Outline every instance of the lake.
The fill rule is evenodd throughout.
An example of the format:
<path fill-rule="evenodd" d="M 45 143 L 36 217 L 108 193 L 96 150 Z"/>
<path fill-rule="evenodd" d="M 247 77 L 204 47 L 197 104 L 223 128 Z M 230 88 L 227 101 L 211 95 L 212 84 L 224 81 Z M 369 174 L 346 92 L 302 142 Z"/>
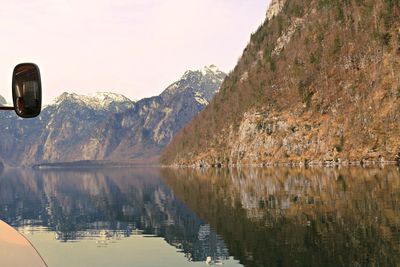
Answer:
<path fill-rule="evenodd" d="M 400 266 L 400 170 L 393 166 L 377 168 L 346 167 L 336 168 L 250 168 L 193 170 L 189 169 L 125 168 L 85 170 L 54 170 L 39 171 L 12 169 L 5 170 L 0 177 L 0 219 L 10 224 L 27 237 L 50 266 L 197 266 L 212 265 L 235 266 Z"/>

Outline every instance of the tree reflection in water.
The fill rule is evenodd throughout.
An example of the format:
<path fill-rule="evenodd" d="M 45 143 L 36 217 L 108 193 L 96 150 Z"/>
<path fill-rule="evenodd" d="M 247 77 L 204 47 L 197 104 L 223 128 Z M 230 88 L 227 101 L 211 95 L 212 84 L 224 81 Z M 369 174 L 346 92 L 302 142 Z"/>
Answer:
<path fill-rule="evenodd" d="M 246 266 L 396 266 L 400 261 L 400 204 L 400 173 L 397 168 L 391 167 L 380 169 L 367 169 L 353 167 L 337 169 L 289 169 L 285 168 L 257 169 L 205 170 L 201 171 L 188 169 L 180 170 L 162 169 L 162 177 L 180 199 L 203 220 L 209 223 L 224 240 L 230 253 Z"/>
<path fill-rule="evenodd" d="M 192 261 L 204 261 L 208 258 L 215 263 L 233 256 L 246 266 L 395 266 L 400 260 L 400 205 L 400 173 L 397 168 L 367 169 L 354 167 L 337 169 L 293 169 L 287 168 L 210 170 L 174 169 L 113 169 L 105 170 L 28 172 L 8 169 L 0 176 L 0 219 L 29 231 L 33 226 L 54 233 L 59 242 L 78 241 L 84 239 L 94 239 L 102 246 L 106 246 L 109 240 L 115 241 L 136 234 L 148 234 L 162 237 Z"/>

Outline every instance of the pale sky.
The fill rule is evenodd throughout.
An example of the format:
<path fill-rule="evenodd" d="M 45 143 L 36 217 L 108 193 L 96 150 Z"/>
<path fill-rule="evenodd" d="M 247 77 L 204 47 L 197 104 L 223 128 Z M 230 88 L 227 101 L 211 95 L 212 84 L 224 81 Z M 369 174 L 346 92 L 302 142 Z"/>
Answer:
<path fill-rule="evenodd" d="M 238 59 L 249 40 L 250 36 L 264 20 L 270 0 L 76 0 L 24 0 L 12 1 L 0 0 L 0 94 L 11 102 L 11 77 L 14 66 L 22 62 L 34 62 L 40 66 L 42 77 L 44 102 L 47 103 L 63 92 L 90 93 L 101 91 L 110 91 L 122 94 L 132 99 L 139 99 L 159 94 L 170 84 L 175 81 L 188 69 L 199 69 L 206 65 L 215 64 L 222 70 L 227 72 L 233 69 Z"/>

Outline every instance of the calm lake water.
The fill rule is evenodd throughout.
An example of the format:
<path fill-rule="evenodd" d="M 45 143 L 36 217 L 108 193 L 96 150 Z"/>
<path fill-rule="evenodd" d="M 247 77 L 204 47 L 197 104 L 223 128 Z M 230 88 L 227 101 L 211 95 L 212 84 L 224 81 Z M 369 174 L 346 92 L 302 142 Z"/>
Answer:
<path fill-rule="evenodd" d="M 337 169 L 301 169 L 281 168 L 259 169 L 207 170 L 202 171 L 147 168 L 55 171 L 35 171 L 7 170 L 0 175 L 0 218 L 15 227 L 33 243 L 50 267 L 75 266 L 202 266 L 206 265 L 243 266 L 400 266 L 400 170 L 395 167 L 368 169 L 348 167 Z"/>

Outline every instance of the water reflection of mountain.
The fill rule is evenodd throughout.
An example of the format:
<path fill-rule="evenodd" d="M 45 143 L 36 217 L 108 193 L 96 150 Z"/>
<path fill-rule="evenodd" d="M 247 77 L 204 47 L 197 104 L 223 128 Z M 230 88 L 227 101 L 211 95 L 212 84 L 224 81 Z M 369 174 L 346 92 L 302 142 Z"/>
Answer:
<path fill-rule="evenodd" d="M 166 182 L 183 202 L 222 236 L 231 254 L 246 266 L 396 266 L 400 261 L 400 172 L 397 168 L 377 169 L 346 168 L 346 169 L 263 169 L 237 170 L 209 170 L 201 172 L 190 170 L 163 170 L 162 174 Z"/>
<path fill-rule="evenodd" d="M 189 260 L 198 261 L 203 261 L 210 256 L 214 259 L 227 259 L 229 254 L 223 242 L 210 227 L 186 207 L 161 180 L 157 169 L 148 168 L 146 169 L 120 169 L 85 171 L 63 171 L 27 172 L 18 170 L 6 171 L 0 177 L 0 219 L 19 227 L 26 231 L 34 230 L 33 226 L 40 227 L 49 231 L 55 231 L 55 237 L 61 241 L 67 241 L 85 239 L 94 239 L 100 244 L 105 243 L 109 240 L 116 240 L 135 234 L 145 234 L 161 236 L 169 243 L 177 248 L 186 255 Z"/>

